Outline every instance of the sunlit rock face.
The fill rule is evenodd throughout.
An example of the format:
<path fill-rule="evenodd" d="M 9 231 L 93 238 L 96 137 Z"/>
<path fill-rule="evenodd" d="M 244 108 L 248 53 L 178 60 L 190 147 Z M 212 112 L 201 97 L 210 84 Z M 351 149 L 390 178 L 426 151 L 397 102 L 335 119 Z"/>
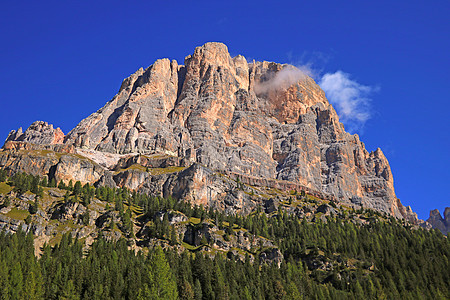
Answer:
<path fill-rule="evenodd" d="M 116 154 L 147 154 L 160 153 L 177 157 L 185 162 L 196 163 L 211 170 L 236 173 L 245 176 L 288 181 L 328 195 L 339 201 L 376 209 L 403 218 L 406 211 L 396 198 L 393 185 L 393 178 L 388 161 L 380 149 L 369 153 L 357 135 L 352 135 L 346 132 L 334 109 L 327 100 L 323 91 L 311 78 L 293 66 L 269 62 L 249 62 L 242 56 L 231 57 L 226 46 L 220 43 L 208 43 L 196 48 L 193 54 L 186 57 L 183 66 L 174 60 L 160 59 L 146 69 L 141 69 L 124 80 L 117 95 L 103 107 L 82 121 L 62 139 L 65 145 L 85 150 Z M 52 131 L 44 128 L 41 135 L 26 135 L 25 139 L 17 137 L 24 134 L 12 133 L 8 139 L 40 144 L 49 144 L 63 142 L 59 134 L 47 134 Z M 149 186 L 144 177 L 133 179 L 133 171 L 116 181 L 119 185 L 129 181 L 132 186 Z M 204 197 L 181 191 L 182 187 L 193 187 L 188 183 L 179 181 L 170 185 L 179 194 L 206 202 Z M 83 176 L 94 179 L 102 175 L 96 171 Z M 216 188 L 214 195 L 223 195 L 224 191 Z M 201 186 L 201 178 L 196 178 L 195 184 Z M 76 172 L 61 168 L 65 173 Z M 199 188 L 198 193 L 204 193 L 203 188 Z M 154 184 L 161 184 L 159 178 Z"/>
<path fill-rule="evenodd" d="M 54 129 L 52 124 L 48 124 L 47 122 L 39 121 L 34 121 L 24 133 L 20 127 L 17 131 L 13 129 L 9 134 L 5 142 L 6 143 L 9 141 L 18 141 L 36 144 L 46 144 L 50 145 L 55 144 L 59 144 L 63 143 L 64 138 L 64 134 L 59 127 Z"/>

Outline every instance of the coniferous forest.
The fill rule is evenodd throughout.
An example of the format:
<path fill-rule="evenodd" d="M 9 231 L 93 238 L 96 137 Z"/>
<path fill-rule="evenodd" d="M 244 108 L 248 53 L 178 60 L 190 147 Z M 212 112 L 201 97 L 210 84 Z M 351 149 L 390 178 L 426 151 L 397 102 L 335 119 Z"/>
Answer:
<path fill-rule="evenodd" d="M 281 209 L 269 215 L 259 210 L 248 216 L 226 215 L 218 211 L 191 206 L 184 202 L 134 193 L 123 189 L 113 189 L 60 183 L 59 188 L 67 191 L 64 201 L 77 201 L 87 205 L 94 197 L 112 204 L 110 209 L 119 211 L 122 219 L 122 227 L 132 233 L 131 211 L 125 207 L 132 204 L 142 209 L 142 215 L 152 218 L 159 211 L 175 210 L 187 215 L 220 224 L 226 234 L 233 235 L 233 228 L 243 228 L 252 234 L 272 240 L 279 248 L 283 256 L 281 264 L 269 264 L 250 259 L 248 252 L 243 259 L 230 252 L 210 254 L 199 248 L 183 251 L 171 246 L 178 242 L 172 235 L 174 230 L 169 223 L 156 221 L 149 234 L 168 242 L 162 247 L 158 245 L 138 250 L 132 250 L 129 240 L 107 241 L 100 232 L 94 243 L 86 248 L 83 242 L 66 233 L 56 245 L 44 245 L 40 255 L 36 257 L 32 234 L 19 229 L 14 233 L 0 232 L 0 299 L 7 299 L 450 299 L 449 239 L 436 230 L 412 229 L 409 224 L 392 218 L 382 218 L 378 212 L 367 211 L 371 221 L 361 225 L 348 218 L 328 217 L 326 221 L 309 222 Z M 9 178 L 1 170 L 0 181 L 7 182 L 19 193 L 30 191 L 38 196 L 44 187 L 56 187 L 56 183 L 25 174 L 17 174 Z M 319 262 L 324 268 L 314 268 Z M 37 196 L 35 207 L 40 204 Z"/>

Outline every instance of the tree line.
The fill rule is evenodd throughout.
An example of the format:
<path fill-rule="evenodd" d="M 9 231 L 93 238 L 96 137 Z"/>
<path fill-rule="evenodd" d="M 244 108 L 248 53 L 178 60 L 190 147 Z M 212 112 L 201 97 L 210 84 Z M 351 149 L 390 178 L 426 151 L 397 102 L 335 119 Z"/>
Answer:
<path fill-rule="evenodd" d="M 55 246 L 44 245 L 40 259 L 34 255 L 33 236 L 19 230 L 13 234 L 0 233 L 0 299 L 263 299 L 448 299 L 450 294 L 449 264 L 450 250 L 449 240 L 436 230 L 413 229 L 407 224 L 394 219 L 377 218 L 376 212 L 360 210 L 370 217 L 365 225 L 357 225 L 353 220 L 331 215 L 326 221 L 309 222 L 281 209 L 270 216 L 259 210 L 248 216 L 226 215 L 219 211 L 189 204 L 175 199 L 142 194 L 122 188 L 94 187 L 71 182 L 67 185 L 57 184 L 66 191 L 67 201 L 85 201 L 94 197 L 107 202 L 110 208 L 121 212 L 124 224 L 132 221 L 131 206 L 139 207 L 143 213 L 139 218 L 155 220 L 155 227 L 149 236 L 167 240 L 167 247 L 150 247 L 137 252 L 130 250 L 128 240 L 122 239 L 116 242 L 105 241 L 101 233 L 89 249 L 83 249 L 83 242 L 64 235 L 60 243 Z M 158 212 L 171 210 L 178 211 L 189 217 L 194 217 L 212 222 L 229 235 L 233 235 L 233 228 L 242 228 L 250 233 L 271 239 L 281 249 L 284 259 L 280 267 L 275 264 L 260 264 L 257 255 L 253 263 L 249 253 L 242 259 L 217 251 L 213 257 L 200 251 L 177 252 L 176 241 L 171 234 L 176 230 L 165 218 L 159 223 Z M 0 180 L 9 182 L 17 192 L 31 191 L 38 195 L 40 188 L 51 185 L 42 178 L 25 174 L 17 174 L 8 178 L 0 169 Z M 322 262 L 325 267 L 314 267 Z"/>

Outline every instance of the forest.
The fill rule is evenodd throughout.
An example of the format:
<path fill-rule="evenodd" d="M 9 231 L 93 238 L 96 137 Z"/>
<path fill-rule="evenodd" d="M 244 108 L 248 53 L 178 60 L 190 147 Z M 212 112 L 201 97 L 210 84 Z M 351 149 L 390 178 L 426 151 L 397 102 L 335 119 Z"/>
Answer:
<path fill-rule="evenodd" d="M 449 267 L 450 247 L 448 239 L 438 231 L 413 228 L 407 222 L 383 216 L 378 212 L 369 210 L 353 211 L 347 217 L 331 216 L 325 221 L 309 222 L 281 209 L 271 214 L 258 210 L 248 216 L 226 215 L 219 211 L 196 206 L 174 199 L 141 194 L 127 190 L 83 185 L 79 182 L 66 184 L 22 173 L 8 177 L 6 171 L 0 169 L 0 182 L 7 182 L 17 193 L 32 192 L 37 196 L 34 205 L 30 205 L 30 214 L 36 213 L 43 187 L 56 187 L 66 191 L 63 201 L 77 201 L 86 205 L 95 198 L 107 202 L 111 209 L 119 212 L 122 221 L 120 226 L 129 235 L 117 241 L 108 241 L 100 232 L 94 243 L 87 249 L 81 241 L 66 233 L 57 245 L 43 245 L 41 255 L 36 257 L 33 244 L 34 236 L 19 229 L 14 233 L 0 232 L 0 299 L 7 299 L 450 299 L 450 276 Z M 172 224 L 154 217 L 159 211 L 178 211 L 186 215 L 213 222 L 227 234 L 234 235 L 233 227 L 243 228 L 251 234 L 272 240 L 279 248 L 283 256 L 282 264 L 266 264 L 250 259 L 250 252 L 243 259 L 232 254 L 219 252 L 212 255 L 200 249 L 177 251 Z M 132 204 L 142 209 L 141 217 L 155 220 L 150 235 L 164 242 L 138 251 L 131 249 L 130 243 L 133 233 L 133 216 L 130 209 Z M 369 221 L 362 225 L 352 221 L 351 214 L 364 213 Z M 4 195 L 2 207 L 10 199 Z M 210 247 L 206 240 L 203 247 Z"/>

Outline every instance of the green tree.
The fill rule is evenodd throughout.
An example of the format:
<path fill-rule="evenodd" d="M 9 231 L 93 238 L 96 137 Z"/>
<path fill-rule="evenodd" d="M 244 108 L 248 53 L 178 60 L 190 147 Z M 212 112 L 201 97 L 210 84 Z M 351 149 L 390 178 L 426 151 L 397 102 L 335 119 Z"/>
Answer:
<path fill-rule="evenodd" d="M 172 246 L 177 244 L 178 243 L 176 231 L 174 226 L 172 226 L 170 232 L 170 243 Z"/>
<path fill-rule="evenodd" d="M 200 242 L 202 246 L 203 245 L 207 245 L 208 243 L 207 239 L 205 234 L 203 234 Z"/>
<path fill-rule="evenodd" d="M 90 218 L 89 211 L 87 208 L 86 210 L 81 216 L 81 220 L 84 226 L 85 224 L 85 226 L 89 225 Z"/>
<path fill-rule="evenodd" d="M 44 176 L 40 183 L 41 186 L 46 187 L 48 186 L 48 181 L 47 176 Z"/>
<path fill-rule="evenodd" d="M 6 261 L 0 258 L 0 298 L 3 299 L 10 299 L 11 287 L 11 286 L 8 274 L 9 273 L 9 269 L 8 265 Z"/>
<path fill-rule="evenodd" d="M 23 275 L 22 271 L 21 262 L 19 261 L 15 262 L 11 270 L 10 276 L 11 288 L 11 298 L 14 299 L 22 299 L 23 297 Z"/>
<path fill-rule="evenodd" d="M 66 189 L 66 185 L 64 184 L 63 180 L 60 180 L 59 185 L 58 183 L 58 188 L 61 189 Z"/>
<path fill-rule="evenodd" d="M 82 190 L 82 186 L 80 181 L 76 181 L 76 182 L 73 188 L 73 192 L 76 196 L 77 195 L 81 194 Z M 69 184 L 69 188 L 71 184 L 71 183 L 70 181 Z"/>
<path fill-rule="evenodd" d="M 52 188 L 56 187 L 56 181 L 54 177 L 50 180 L 50 182 L 48 186 Z"/>
<path fill-rule="evenodd" d="M 362 299 L 366 298 L 364 296 L 364 292 L 361 285 L 357 279 L 355 286 L 354 287 L 354 294 L 357 300 L 358 299 Z"/>
<path fill-rule="evenodd" d="M 168 263 L 165 255 L 161 247 L 158 246 L 152 254 L 150 261 L 150 269 L 151 274 L 155 274 L 155 276 L 150 276 L 151 283 L 151 287 L 150 289 L 154 291 L 157 299 L 177 299 L 178 297 L 177 286 L 176 281 L 169 264 Z"/>
<path fill-rule="evenodd" d="M 195 299 L 197 300 L 201 300 L 202 298 L 202 287 L 200 282 L 198 278 L 197 280 L 196 278 L 194 286 L 194 291 Z"/>
<path fill-rule="evenodd" d="M 34 202 L 34 203 L 29 206 L 29 213 L 32 214 L 36 214 L 38 210 L 38 202 L 37 197 Z"/>
<path fill-rule="evenodd" d="M 180 288 L 180 295 L 179 293 L 180 299 L 184 299 L 189 300 L 194 299 L 195 293 L 194 295 L 194 290 L 193 290 L 191 285 L 190 284 L 187 280 L 183 280 L 183 282 Z"/>
<path fill-rule="evenodd" d="M 25 220 L 25 222 L 28 226 L 30 224 L 32 220 L 31 215 L 28 215 Z"/>
<path fill-rule="evenodd" d="M 0 182 L 5 182 L 7 178 L 7 171 L 3 169 L 0 169 Z"/>
<path fill-rule="evenodd" d="M 80 299 L 80 297 L 78 293 L 74 284 L 73 280 L 68 280 L 65 284 L 64 288 L 62 290 L 62 294 L 60 298 L 60 299 L 69 300 L 76 300 Z"/>
<path fill-rule="evenodd" d="M 35 272 L 31 271 L 30 271 L 26 278 L 26 280 L 24 288 L 25 299 L 35 300 L 36 299 L 42 299 L 43 293 L 42 287 L 42 283 L 40 280 L 40 276 L 36 276 Z"/>
<path fill-rule="evenodd" d="M 3 200 L 3 205 L 4 207 L 8 207 L 11 203 L 10 199 L 8 195 L 6 195 L 4 201 Z"/>
<path fill-rule="evenodd" d="M 128 234 L 130 234 L 132 237 L 133 235 L 133 223 L 131 219 L 132 213 L 130 208 L 129 207 L 125 213 L 122 218 L 122 222 Z"/>

